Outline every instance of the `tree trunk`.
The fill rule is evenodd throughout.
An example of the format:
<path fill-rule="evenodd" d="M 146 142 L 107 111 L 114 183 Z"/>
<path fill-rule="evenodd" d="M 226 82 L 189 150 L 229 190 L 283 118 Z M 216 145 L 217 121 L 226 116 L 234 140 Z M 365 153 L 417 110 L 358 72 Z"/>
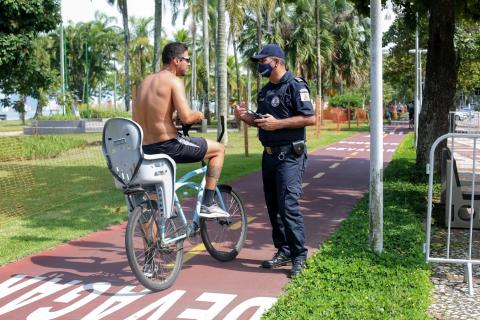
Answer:
<path fill-rule="evenodd" d="M 197 99 L 197 75 L 196 42 L 196 17 L 195 13 L 193 9 L 193 3 L 190 8 L 191 12 L 192 24 L 192 54 L 191 52 L 192 60 L 192 75 L 191 96 L 191 104 L 193 108 L 193 104 Z"/>
<path fill-rule="evenodd" d="M 204 60 L 206 75 L 204 79 L 205 94 L 204 105 L 204 114 L 208 124 L 212 123 L 211 122 L 211 116 L 209 108 L 209 88 L 210 84 L 209 77 L 210 73 L 209 52 L 209 46 L 208 23 L 209 18 L 208 13 L 208 0 L 203 0 L 202 12 L 203 32 L 203 42 L 204 56 Z"/>
<path fill-rule="evenodd" d="M 317 95 L 319 99 L 320 104 L 315 106 L 319 109 L 321 113 L 322 101 L 322 80 L 321 71 L 322 73 L 321 64 L 321 52 L 320 29 L 320 0 L 315 0 L 315 7 L 316 29 L 315 33 L 316 39 L 316 44 L 317 66 Z M 320 117 L 321 124 L 323 124 L 323 117 Z"/>
<path fill-rule="evenodd" d="M 161 42 L 162 20 L 162 12 L 163 0 L 155 0 L 155 6 L 154 29 L 154 54 L 152 68 L 152 72 L 157 72 L 160 67 L 161 47 Z"/>
<path fill-rule="evenodd" d="M 124 68 L 125 70 L 125 105 L 126 111 L 130 111 L 130 100 L 131 96 L 130 91 L 131 93 L 129 74 L 129 49 L 130 37 L 128 23 L 128 15 L 127 0 L 119 0 L 119 6 L 122 13 L 123 25 L 124 32 L 125 60 L 125 64 Z"/>
<path fill-rule="evenodd" d="M 232 35 L 233 39 L 233 46 L 235 63 L 236 75 L 237 88 L 237 92 L 236 97 L 237 103 L 240 103 L 241 99 L 241 82 L 239 65 L 238 61 L 237 50 L 237 45 L 236 41 L 235 34 Z M 243 121 L 238 120 L 238 127 L 239 131 L 242 131 L 243 127 Z"/>
<path fill-rule="evenodd" d="M 454 101 L 457 73 L 455 65 L 454 33 L 455 27 L 455 0 L 439 0 L 431 3 L 429 25 L 429 34 L 426 73 L 425 94 L 421 108 L 417 150 L 417 165 L 425 167 L 429 160 L 429 154 L 431 146 L 436 139 L 442 135 L 448 132 L 448 115 L 449 111 L 454 109 Z M 435 168 L 439 170 L 439 154 L 441 147 L 437 148 Z"/>
<path fill-rule="evenodd" d="M 20 118 L 23 126 L 24 125 L 25 126 L 26 107 L 26 105 L 27 96 L 23 95 L 20 97 L 22 105 L 21 111 L 19 115 L 20 115 Z"/>
<path fill-rule="evenodd" d="M 260 5 L 259 3 L 256 7 L 256 13 L 257 19 L 256 23 L 257 27 L 257 39 L 258 53 L 262 48 L 262 28 L 261 30 L 262 22 L 262 17 Z M 259 91 L 260 90 L 261 76 L 258 72 L 257 74 L 257 91 Z"/>
<path fill-rule="evenodd" d="M 218 103 L 219 125 L 218 130 L 221 130 L 221 116 L 223 116 L 225 131 L 221 142 L 226 145 L 228 142 L 228 135 L 226 123 L 227 119 L 227 109 L 228 105 L 227 96 L 227 59 L 226 40 L 226 36 L 225 29 L 226 31 L 225 14 L 225 0 L 218 0 L 218 32 L 217 37 L 218 47 L 217 45 L 218 50 L 217 54 L 218 58 L 217 60 L 218 66 Z"/>

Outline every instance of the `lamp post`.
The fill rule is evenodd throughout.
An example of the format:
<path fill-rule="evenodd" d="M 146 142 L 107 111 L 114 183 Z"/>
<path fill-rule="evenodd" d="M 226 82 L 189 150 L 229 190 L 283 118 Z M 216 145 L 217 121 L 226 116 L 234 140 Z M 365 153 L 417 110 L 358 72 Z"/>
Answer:
<path fill-rule="evenodd" d="M 419 120 L 419 116 L 421 109 L 423 98 L 423 86 L 422 73 L 421 54 L 427 52 L 427 50 L 418 48 L 418 29 L 416 35 L 416 49 L 409 50 L 409 53 L 415 54 L 415 88 L 414 111 L 414 147 L 417 148 L 418 136 Z"/>
<path fill-rule="evenodd" d="M 382 54 L 381 5 L 381 0 L 370 0 L 371 35 L 371 63 L 370 70 L 371 92 L 371 118 L 370 141 L 371 145 L 370 152 L 369 214 L 369 244 L 375 253 L 380 254 L 383 250 L 383 151 L 383 103 Z"/>
<path fill-rule="evenodd" d="M 85 93 L 87 109 L 87 117 L 90 118 L 90 114 L 89 95 L 89 75 L 88 56 L 88 41 L 86 36 L 85 39 L 85 68 L 86 78 Z"/>

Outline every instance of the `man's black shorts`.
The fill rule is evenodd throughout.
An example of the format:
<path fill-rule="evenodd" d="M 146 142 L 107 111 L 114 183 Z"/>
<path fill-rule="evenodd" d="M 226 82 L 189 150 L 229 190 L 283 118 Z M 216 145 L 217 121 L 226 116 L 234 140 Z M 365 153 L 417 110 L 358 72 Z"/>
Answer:
<path fill-rule="evenodd" d="M 143 145 L 143 150 L 145 154 L 167 154 L 177 163 L 187 163 L 198 162 L 204 159 L 208 147 L 205 139 L 197 137 L 187 138 L 178 135 L 176 138 L 162 142 L 147 145 Z"/>

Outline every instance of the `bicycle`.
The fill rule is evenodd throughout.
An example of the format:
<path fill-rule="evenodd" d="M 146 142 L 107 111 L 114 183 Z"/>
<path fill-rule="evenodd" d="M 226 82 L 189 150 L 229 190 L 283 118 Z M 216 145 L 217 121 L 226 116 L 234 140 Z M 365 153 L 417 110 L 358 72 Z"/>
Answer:
<path fill-rule="evenodd" d="M 244 244 L 247 233 L 247 214 L 240 196 L 229 185 L 217 185 L 214 202 L 231 215 L 227 218 L 202 218 L 198 216 L 202 202 L 207 165 L 187 173 L 175 182 L 176 164 L 167 154 L 149 155 L 143 154 L 142 147 L 143 132 L 140 126 L 132 120 L 123 118 L 112 118 L 105 123 L 102 142 L 102 149 L 109 169 L 114 177 L 115 185 L 124 192 L 129 213 L 125 239 L 126 253 L 130 267 L 137 280 L 145 287 L 152 291 L 160 291 L 168 288 L 175 282 L 183 263 L 183 241 L 199 233 L 206 249 L 213 258 L 224 262 L 232 260 L 238 255 Z M 195 206 L 191 221 L 187 221 L 177 191 L 187 186 L 197 192 Z M 202 182 L 198 183 L 190 180 L 194 177 L 203 174 Z M 184 126 L 184 133 L 188 134 L 188 128 Z M 224 128 L 218 140 L 220 141 Z"/>

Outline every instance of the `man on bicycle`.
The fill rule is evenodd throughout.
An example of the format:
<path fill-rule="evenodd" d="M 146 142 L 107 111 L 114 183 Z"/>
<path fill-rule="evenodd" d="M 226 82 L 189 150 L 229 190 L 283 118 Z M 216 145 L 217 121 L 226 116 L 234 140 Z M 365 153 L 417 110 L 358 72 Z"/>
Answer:
<path fill-rule="evenodd" d="M 163 68 L 158 72 L 146 77 L 142 83 L 137 89 L 136 101 L 133 107 L 133 118 L 142 128 L 144 133 L 143 144 L 143 151 L 147 154 L 167 154 L 177 163 L 188 163 L 208 160 L 204 197 L 199 216 L 208 218 L 229 217 L 228 213 L 213 203 L 215 189 L 222 170 L 225 150 L 223 144 L 197 137 L 190 138 L 182 136 L 177 130 L 173 120 L 175 111 L 182 124 L 191 124 L 199 122 L 203 119 L 203 113 L 191 109 L 187 101 L 184 84 L 180 77 L 185 75 L 190 64 L 187 45 L 175 42 L 165 46 L 162 53 Z"/>

